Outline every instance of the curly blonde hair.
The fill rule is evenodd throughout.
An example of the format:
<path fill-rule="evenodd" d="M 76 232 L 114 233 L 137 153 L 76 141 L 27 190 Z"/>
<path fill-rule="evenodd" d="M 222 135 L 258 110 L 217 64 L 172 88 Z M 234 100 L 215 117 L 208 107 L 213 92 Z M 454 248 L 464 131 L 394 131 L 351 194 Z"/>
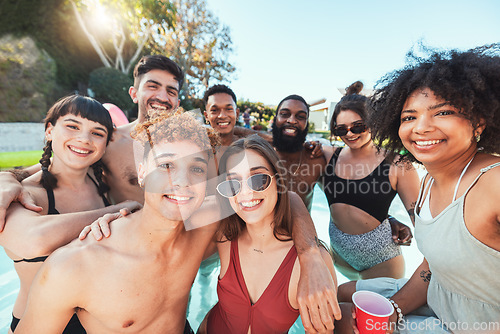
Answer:
<path fill-rule="evenodd" d="M 211 128 L 203 126 L 200 122 L 196 120 L 194 112 L 186 112 L 181 108 L 179 108 L 173 112 L 160 114 L 156 117 L 146 121 L 137 125 L 131 135 L 135 139 L 142 143 L 145 148 L 144 156 L 146 157 L 153 146 L 163 141 L 171 142 L 182 141 L 186 140 L 191 141 L 198 145 L 201 149 L 206 150 L 214 154 L 216 150 L 220 145 L 220 136 Z"/>

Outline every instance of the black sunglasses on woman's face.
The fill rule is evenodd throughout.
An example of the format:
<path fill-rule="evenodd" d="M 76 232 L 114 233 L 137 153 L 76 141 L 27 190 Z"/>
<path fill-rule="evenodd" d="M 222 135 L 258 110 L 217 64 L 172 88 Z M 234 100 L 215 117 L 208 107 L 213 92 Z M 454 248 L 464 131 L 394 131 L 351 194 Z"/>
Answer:
<path fill-rule="evenodd" d="M 350 131 L 354 134 L 360 134 L 364 132 L 368 129 L 365 123 L 361 122 L 350 126 L 350 127 L 343 126 L 343 125 L 335 127 L 333 130 L 333 134 L 336 136 L 345 136 Z"/>

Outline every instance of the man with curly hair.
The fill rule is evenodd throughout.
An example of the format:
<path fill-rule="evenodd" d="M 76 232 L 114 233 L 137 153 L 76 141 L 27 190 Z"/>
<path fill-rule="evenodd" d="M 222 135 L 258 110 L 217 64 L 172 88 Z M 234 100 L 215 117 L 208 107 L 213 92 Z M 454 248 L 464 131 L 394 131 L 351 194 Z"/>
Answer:
<path fill-rule="evenodd" d="M 33 283 L 27 307 L 15 333 L 61 333 L 75 310 L 87 333 L 116 333 L 124 331 L 136 333 L 193 333 L 186 319 L 186 312 L 190 289 L 200 263 L 216 229 L 214 224 L 186 231 L 183 222 L 199 209 L 205 198 L 208 164 L 213 159 L 211 142 L 205 128 L 188 113 L 167 117 L 159 117 L 154 120 L 139 124 L 138 139 L 144 146 L 144 158 L 139 167 L 139 183 L 145 191 L 145 202 L 142 210 L 119 219 L 113 223 L 113 234 L 100 242 L 90 238 L 82 242 L 76 241 L 57 250 L 43 265 Z"/>

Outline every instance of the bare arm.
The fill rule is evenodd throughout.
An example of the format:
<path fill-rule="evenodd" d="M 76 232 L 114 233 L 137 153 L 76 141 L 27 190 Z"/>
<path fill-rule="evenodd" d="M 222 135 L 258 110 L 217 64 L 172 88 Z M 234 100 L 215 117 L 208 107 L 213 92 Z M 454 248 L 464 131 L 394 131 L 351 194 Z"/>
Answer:
<path fill-rule="evenodd" d="M 25 206 L 27 209 L 39 212 L 43 209 L 36 205 L 33 198 L 31 196 L 28 191 L 26 191 L 18 180 L 17 180 L 15 175 L 9 172 L 0 172 L 0 232 L 2 232 L 4 228 L 6 212 L 12 202 L 18 202 Z"/>
<path fill-rule="evenodd" d="M 272 144 L 272 135 L 266 132 L 253 130 L 254 129 L 250 129 L 238 126 L 234 126 L 234 135 L 239 138 L 243 138 L 256 134 L 263 138 L 267 141 Z"/>
<path fill-rule="evenodd" d="M 334 317 L 340 316 L 334 314 L 330 306 L 337 304 L 336 293 L 336 285 L 327 266 L 323 260 L 319 247 L 319 241 L 317 237 L 313 222 L 307 209 L 298 195 L 289 191 L 292 211 L 293 223 L 293 238 L 298 254 L 301 269 L 297 295 L 300 313 L 304 315 L 309 314 L 310 318 L 303 316 L 302 320 L 304 327 L 307 332 L 314 332 L 314 328 L 319 331 L 329 330 L 333 330 Z"/>
<path fill-rule="evenodd" d="M 407 314 L 426 304 L 427 300 L 427 291 L 432 274 L 426 259 L 424 258 L 423 262 L 417 269 L 405 285 L 391 298 L 398 304 L 401 309 L 403 314 Z"/>
<path fill-rule="evenodd" d="M 31 287 L 25 312 L 15 332 L 16 334 L 21 333 L 29 334 L 33 333 L 46 334 L 61 333 L 74 313 L 77 305 L 77 300 L 80 288 L 85 286 L 80 285 L 82 272 L 77 268 L 80 264 L 78 259 L 56 253 L 47 260 L 43 265 L 34 280 Z"/>
<path fill-rule="evenodd" d="M 122 208 L 127 208 L 131 211 L 141 205 L 133 201 L 127 201 L 122 203 L 95 210 L 81 212 L 56 215 L 41 215 L 37 213 L 26 209 L 21 205 L 17 203 L 13 203 L 7 212 L 5 230 L 0 235 L 0 244 L 21 258 L 32 258 L 52 253 L 54 250 L 68 243 L 77 237 L 82 229 L 91 222 L 105 214 L 118 211 Z"/>
<path fill-rule="evenodd" d="M 417 172 L 413 166 L 405 164 L 400 164 L 398 165 L 393 165 L 396 171 L 397 182 L 396 185 L 396 190 L 404 205 L 410 217 L 412 224 L 415 225 L 414 216 L 414 211 L 419 190 L 419 177 Z"/>

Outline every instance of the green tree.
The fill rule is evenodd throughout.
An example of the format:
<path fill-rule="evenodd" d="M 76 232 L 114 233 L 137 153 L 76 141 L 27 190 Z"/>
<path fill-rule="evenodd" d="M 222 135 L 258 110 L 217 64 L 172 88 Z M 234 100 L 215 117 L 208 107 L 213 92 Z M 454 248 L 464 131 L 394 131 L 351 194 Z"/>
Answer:
<path fill-rule="evenodd" d="M 68 0 L 79 25 L 105 67 L 113 67 L 123 73 L 128 74 L 143 51 L 144 47 L 148 44 L 155 44 L 154 36 L 165 33 L 165 29 L 173 29 L 175 24 L 175 6 L 167 0 L 100 0 L 88 1 Z"/>
<path fill-rule="evenodd" d="M 134 105 L 128 93 L 128 89 L 133 84 L 133 80 L 127 75 L 114 68 L 106 67 L 101 67 L 91 72 L 89 78 L 89 88 L 95 93 L 95 98 L 104 103 L 106 102 L 115 104 L 123 110 L 130 110 Z"/>
<path fill-rule="evenodd" d="M 208 8 L 205 0 L 176 0 L 174 4 L 177 11 L 175 29 L 164 25 L 164 32 L 158 35 L 155 51 L 165 54 L 178 63 L 186 74 L 186 83 L 181 96 L 184 108 L 191 108 L 196 97 L 201 96 L 208 87 L 216 82 L 230 81 L 232 73 L 236 70 L 229 61 L 229 57 L 233 50 L 229 27 L 221 24 L 218 19 Z"/>
<path fill-rule="evenodd" d="M 69 6 L 62 0 L 23 0 L 15 1 L 0 1 L 0 36 L 11 34 L 20 38 L 28 36 L 34 40 L 38 48 L 47 52 L 57 65 L 57 80 L 68 92 L 82 85 L 86 85 L 89 73 L 92 69 L 102 66 L 95 52 L 79 27 Z"/>

